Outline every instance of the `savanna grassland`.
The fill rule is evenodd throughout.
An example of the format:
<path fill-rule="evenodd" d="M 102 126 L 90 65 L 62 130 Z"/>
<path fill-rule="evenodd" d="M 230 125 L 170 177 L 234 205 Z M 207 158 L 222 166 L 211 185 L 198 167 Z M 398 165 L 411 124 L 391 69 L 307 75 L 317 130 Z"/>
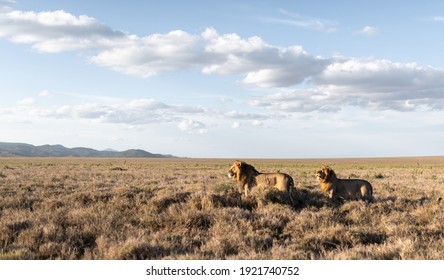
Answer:
<path fill-rule="evenodd" d="M 314 160 L 246 160 L 262 172 L 284 172 L 292 176 L 296 184 L 296 200 L 292 202 L 287 195 L 273 190 L 257 191 L 254 197 L 242 198 L 226 174 L 233 161 L 228 159 L 103 159 L 77 158 L 0 158 L 0 259 L 282 259 L 444 259 L 444 203 L 440 201 L 444 194 L 444 157 L 427 158 Z M 372 182 L 376 202 L 368 204 L 360 201 L 332 203 L 320 193 L 314 174 L 322 164 L 329 164 L 340 178 L 361 178 Z"/>

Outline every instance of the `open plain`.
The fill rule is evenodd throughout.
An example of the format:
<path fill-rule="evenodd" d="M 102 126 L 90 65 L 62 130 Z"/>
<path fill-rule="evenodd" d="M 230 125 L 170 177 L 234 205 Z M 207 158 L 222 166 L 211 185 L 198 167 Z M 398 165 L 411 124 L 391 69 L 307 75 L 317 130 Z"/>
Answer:
<path fill-rule="evenodd" d="M 108 159 L 86 158 L 0 158 L 0 259 L 267 259 L 413 259 L 417 260 L 444 259 L 444 188 L 444 157 L 417 157 L 412 158 L 324 159 L 244 159 L 262 172 L 283 172 L 292 176 L 296 186 L 296 201 L 291 202 L 286 195 L 274 190 L 263 190 L 248 198 L 242 197 L 226 173 L 234 160 L 228 159 Z M 347 201 L 341 203 L 331 202 L 321 193 L 315 177 L 316 170 L 324 164 L 332 166 L 339 178 L 360 178 L 372 182 L 376 202 Z"/>

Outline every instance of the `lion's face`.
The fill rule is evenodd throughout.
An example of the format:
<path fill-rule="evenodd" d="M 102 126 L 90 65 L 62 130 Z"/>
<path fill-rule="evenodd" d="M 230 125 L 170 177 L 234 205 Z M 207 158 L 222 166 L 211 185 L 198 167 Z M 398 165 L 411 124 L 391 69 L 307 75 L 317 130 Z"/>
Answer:
<path fill-rule="evenodd" d="M 240 178 L 240 174 L 241 170 L 242 162 L 238 161 L 235 161 L 234 163 L 228 171 L 227 173 L 228 177 L 235 179 L 239 179 Z"/>
<path fill-rule="evenodd" d="M 325 166 L 316 172 L 316 177 L 319 182 L 321 182 L 321 183 L 326 181 L 330 175 L 331 171 L 331 168 L 327 166 Z"/>

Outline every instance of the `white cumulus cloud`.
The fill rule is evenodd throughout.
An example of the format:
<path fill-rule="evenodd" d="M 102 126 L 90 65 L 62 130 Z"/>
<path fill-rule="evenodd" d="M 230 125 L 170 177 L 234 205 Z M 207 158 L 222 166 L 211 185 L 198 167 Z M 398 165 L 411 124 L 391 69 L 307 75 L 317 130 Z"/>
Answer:
<path fill-rule="evenodd" d="M 43 52 L 88 51 L 89 60 L 97 65 L 127 74 L 145 78 L 171 71 L 197 69 L 207 75 L 238 75 L 240 83 L 255 87 L 276 88 L 278 92 L 254 98 L 248 103 L 254 107 L 265 107 L 273 110 L 289 112 L 299 111 L 306 112 L 320 110 L 338 111 L 344 106 L 355 106 L 380 110 L 444 110 L 443 92 L 444 88 L 444 69 L 423 66 L 413 63 L 401 63 L 375 58 L 324 58 L 310 54 L 299 45 L 281 46 L 269 44 L 256 35 L 245 39 L 236 33 L 220 34 L 213 28 L 207 28 L 199 34 L 192 34 L 182 30 L 175 30 L 162 34 L 150 34 L 143 36 L 117 31 L 87 15 L 77 16 L 61 10 L 55 11 L 35 12 L 20 11 L 9 8 L 0 13 L 0 36 L 12 42 L 31 45 L 33 49 Z M 79 116 L 100 116 L 102 121 L 115 122 L 131 122 L 140 123 L 165 119 L 172 121 L 172 117 L 166 117 L 164 112 L 174 111 L 177 118 L 182 120 L 184 114 L 210 114 L 210 110 L 195 106 L 170 106 L 151 100 L 138 100 L 120 107 L 91 105 L 82 112 L 82 108 L 76 107 L 71 108 Z M 325 29 L 332 26 L 325 21 L 302 17 L 285 11 L 280 12 L 295 24 L 305 23 L 314 28 Z M 244 118 L 261 120 L 261 116 L 249 113 L 223 112 L 222 116 L 240 119 Z M 366 26 L 360 30 L 363 34 L 372 35 L 378 33 L 378 28 L 371 26 Z M 32 104 L 27 100 L 21 104 Z"/>
<path fill-rule="evenodd" d="M 51 94 L 49 90 L 44 90 L 40 92 L 39 95 L 41 97 L 49 97 Z"/>
<path fill-rule="evenodd" d="M 26 99 L 19 100 L 17 103 L 18 105 L 23 106 L 29 106 L 34 104 L 35 102 L 36 101 L 32 98 L 24 98 Z"/>
<path fill-rule="evenodd" d="M 233 122 L 231 126 L 231 128 L 236 129 L 241 127 L 241 123 L 239 122 Z"/>
<path fill-rule="evenodd" d="M 275 110 L 298 112 L 317 111 L 337 111 L 346 106 L 355 106 L 368 109 L 405 111 L 418 110 L 444 110 L 444 69 L 439 69 L 428 66 L 421 66 L 414 63 L 400 63 L 376 59 L 344 59 L 330 64 L 323 72 L 313 78 L 314 83 L 313 87 L 297 89 L 289 92 L 277 93 L 249 100 L 251 105 L 265 107 Z"/>
<path fill-rule="evenodd" d="M 103 50 L 91 58 L 91 61 L 101 66 L 109 67 L 117 71 L 136 76 L 144 77 L 148 77 L 168 71 L 191 68 L 197 66 L 200 60 L 199 54 L 195 49 L 199 39 L 197 36 L 189 34 L 183 31 L 177 30 L 164 34 L 155 34 L 144 37 L 132 36 L 128 36 L 125 44 Z"/>
<path fill-rule="evenodd" d="M 41 12 L 23 11 L 14 10 L 6 13 L 0 14 L 0 37 L 4 37 L 15 43 L 31 44 L 33 49 L 43 52 L 53 52 L 74 51 L 92 49 L 102 49 L 118 45 L 124 42 L 126 35 L 121 32 L 115 31 L 91 17 L 85 15 L 75 16 L 62 10 Z"/>
<path fill-rule="evenodd" d="M 379 33 L 379 29 L 377 27 L 369 26 L 365 26 L 361 29 L 360 29 L 358 33 L 364 35 L 370 36 L 375 35 Z"/>
<path fill-rule="evenodd" d="M 270 45 L 257 36 L 245 39 L 234 33 L 220 35 L 214 28 L 207 28 L 200 34 L 191 34 L 181 30 L 177 30 L 162 34 L 153 34 L 142 36 L 116 31 L 95 19 L 86 15 L 76 16 L 62 10 L 41 12 L 29 12 L 14 10 L 0 15 L 0 36 L 16 43 L 31 45 L 33 49 L 43 52 L 91 51 L 90 61 L 100 66 L 106 67 L 127 74 L 145 78 L 171 71 L 186 69 L 199 68 L 206 74 L 230 74 L 243 75 L 242 82 L 256 86 L 267 87 L 296 85 L 325 67 L 327 60 L 307 54 L 300 46 L 283 47 Z"/>
<path fill-rule="evenodd" d="M 206 125 L 201 122 L 190 119 L 184 119 L 178 124 L 178 128 L 182 131 L 192 134 L 202 134 L 207 132 L 208 131 L 206 127 Z"/>

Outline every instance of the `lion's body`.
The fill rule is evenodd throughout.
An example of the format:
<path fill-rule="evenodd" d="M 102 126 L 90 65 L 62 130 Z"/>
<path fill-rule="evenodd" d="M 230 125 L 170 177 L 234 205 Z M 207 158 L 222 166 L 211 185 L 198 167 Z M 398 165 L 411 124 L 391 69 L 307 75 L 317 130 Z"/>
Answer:
<path fill-rule="evenodd" d="M 273 187 L 279 189 L 280 191 L 287 192 L 291 192 L 291 188 L 294 187 L 294 183 L 292 177 L 287 174 L 283 173 L 259 173 L 255 178 L 255 184 L 260 187 Z"/>
<path fill-rule="evenodd" d="M 228 171 L 228 176 L 238 183 L 238 187 L 240 192 L 244 192 L 246 197 L 253 187 L 266 188 L 275 188 L 283 192 L 288 192 L 292 201 L 293 197 L 294 182 L 291 176 L 287 174 L 283 173 L 262 173 L 258 171 L 252 166 L 244 162 L 236 161 Z"/>
<path fill-rule="evenodd" d="M 317 178 L 321 186 L 321 191 L 325 193 L 329 198 L 334 199 L 339 198 L 347 200 L 365 200 L 370 202 L 374 201 L 373 194 L 373 187 L 368 181 L 360 179 L 339 179 L 331 168 L 325 165 L 322 169 L 317 172 Z"/>

